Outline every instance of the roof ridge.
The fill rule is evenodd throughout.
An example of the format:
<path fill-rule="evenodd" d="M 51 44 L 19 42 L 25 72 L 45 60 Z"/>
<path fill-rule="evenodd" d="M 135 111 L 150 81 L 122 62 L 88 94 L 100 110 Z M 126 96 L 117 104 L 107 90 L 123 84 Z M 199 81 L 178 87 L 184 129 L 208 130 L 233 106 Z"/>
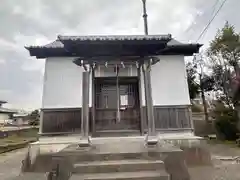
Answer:
<path fill-rule="evenodd" d="M 65 36 L 72 37 L 94 37 L 99 36 L 104 37 L 113 36 L 117 37 L 122 36 L 128 36 L 126 37 L 135 36 L 140 36 L 138 37 L 145 36 L 173 36 L 170 34 L 151 34 L 147 35 L 141 34 L 127 34 L 123 35 L 119 34 L 113 35 L 115 34 L 111 35 L 103 35 L 99 34 L 101 35 L 59 35 L 56 37 L 61 37 Z"/>
<path fill-rule="evenodd" d="M 83 41 L 88 40 L 92 41 L 103 40 L 121 40 L 119 41 L 124 40 L 163 40 L 168 39 L 166 40 L 171 40 L 172 38 L 171 34 L 163 34 L 161 35 L 100 35 L 82 36 L 68 36 L 58 35 L 58 39 L 61 41 L 68 39 L 73 40 L 81 40 Z"/>

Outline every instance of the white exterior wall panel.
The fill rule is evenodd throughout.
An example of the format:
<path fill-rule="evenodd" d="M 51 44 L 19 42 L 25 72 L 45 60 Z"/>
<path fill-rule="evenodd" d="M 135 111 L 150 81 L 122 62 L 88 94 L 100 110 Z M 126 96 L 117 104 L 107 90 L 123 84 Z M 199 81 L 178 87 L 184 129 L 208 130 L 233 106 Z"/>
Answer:
<path fill-rule="evenodd" d="M 9 119 L 9 114 L 4 113 L 0 113 L 0 124 L 2 124 L 6 123 Z"/>
<path fill-rule="evenodd" d="M 81 67 L 80 67 L 73 63 L 73 58 L 59 57 L 55 57 L 53 58 L 47 58 L 45 63 L 44 86 L 43 93 L 42 108 L 74 108 L 82 106 L 82 72 L 85 70 Z"/>
<path fill-rule="evenodd" d="M 72 62 L 73 58 L 59 57 L 55 57 L 53 58 L 48 58 L 46 61 L 45 68 L 43 98 L 42 108 L 69 108 L 82 107 L 82 73 L 84 70 L 83 68 L 76 65 Z M 151 76 L 152 86 L 152 90 L 153 104 L 156 106 L 183 105 L 190 105 L 190 100 L 188 90 L 187 78 L 185 64 L 184 60 L 184 56 L 160 56 L 161 61 L 152 66 Z M 123 76 L 128 75 L 136 76 L 136 70 L 134 66 L 131 71 L 122 69 Z M 142 101 L 144 107 L 145 105 L 145 96 L 143 78 L 143 74 L 141 75 L 142 95 Z M 102 76 L 114 76 L 114 71 L 107 75 L 105 71 L 105 74 L 98 75 Z M 91 92 L 89 101 L 90 107 L 92 102 Z M 90 93 L 91 91 L 91 81 L 90 79 Z M 94 72 L 97 74 L 99 72 Z"/>
<path fill-rule="evenodd" d="M 185 68 L 184 56 L 159 56 L 160 60 L 161 61 L 152 66 L 151 76 L 152 90 L 153 105 L 156 106 L 160 106 L 183 105 L 190 105 L 190 101 L 187 81 L 186 66 Z"/>

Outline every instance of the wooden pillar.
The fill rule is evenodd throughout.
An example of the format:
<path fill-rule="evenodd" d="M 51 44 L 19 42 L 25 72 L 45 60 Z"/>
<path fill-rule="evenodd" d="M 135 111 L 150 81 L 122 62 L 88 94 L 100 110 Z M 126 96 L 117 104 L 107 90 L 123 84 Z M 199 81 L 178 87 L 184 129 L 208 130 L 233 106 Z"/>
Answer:
<path fill-rule="evenodd" d="M 40 116 L 39 129 L 39 134 L 41 135 L 43 132 L 43 118 L 44 114 L 43 116 L 44 113 L 42 109 L 40 111 Z"/>
<path fill-rule="evenodd" d="M 143 65 L 144 67 L 143 69 L 144 77 L 145 96 L 147 113 L 148 129 L 148 132 L 146 140 L 147 145 L 156 145 L 158 141 L 158 140 L 155 127 L 155 122 L 153 104 L 152 95 L 151 78 L 151 62 L 149 59 L 148 62 Z"/>
<path fill-rule="evenodd" d="M 192 109 L 190 105 L 187 109 L 187 112 L 186 111 L 185 109 L 185 117 L 186 115 L 187 114 L 189 116 L 188 119 L 189 117 L 189 122 L 187 123 L 190 123 L 190 127 L 193 134 L 194 132 L 194 125 L 192 115 Z M 187 118 L 186 118 L 186 119 L 187 119 Z"/>
<path fill-rule="evenodd" d="M 81 122 L 81 138 L 79 146 L 88 146 L 90 145 L 89 134 L 89 81 L 90 75 L 88 71 L 86 71 L 82 73 L 82 105 Z"/>
<path fill-rule="evenodd" d="M 141 135 L 144 135 L 144 128 L 145 130 L 144 121 L 145 119 L 143 110 L 142 95 L 142 86 L 141 81 L 142 83 L 141 79 L 141 75 L 142 77 L 141 72 L 141 66 L 137 68 L 138 78 L 139 95 L 139 99 L 140 113 L 140 120 L 141 126 L 140 131 L 141 129 Z"/>
<path fill-rule="evenodd" d="M 92 136 L 94 136 L 95 132 L 95 71 L 93 66 L 92 69 L 92 93 L 91 91 L 92 95 L 92 113 L 91 111 L 92 115 L 92 120 L 91 124 L 92 128 L 91 130 L 92 132 Z"/>

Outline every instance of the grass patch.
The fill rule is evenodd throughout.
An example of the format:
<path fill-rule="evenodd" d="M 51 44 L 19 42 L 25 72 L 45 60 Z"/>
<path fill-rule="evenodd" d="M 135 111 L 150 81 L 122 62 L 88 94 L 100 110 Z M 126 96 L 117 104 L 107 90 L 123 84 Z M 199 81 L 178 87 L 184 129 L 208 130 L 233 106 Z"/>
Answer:
<path fill-rule="evenodd" d="M 0 139 L 0 153 L 2 153 L 10 151 L 17 149 L 22 148 L 29 144 L 29 143 L 34 142 L 38 140 L 38 129 L 36 128 L 32 129 L 29 129 L 22 131 L 17 132 L 5 138 Z"/>

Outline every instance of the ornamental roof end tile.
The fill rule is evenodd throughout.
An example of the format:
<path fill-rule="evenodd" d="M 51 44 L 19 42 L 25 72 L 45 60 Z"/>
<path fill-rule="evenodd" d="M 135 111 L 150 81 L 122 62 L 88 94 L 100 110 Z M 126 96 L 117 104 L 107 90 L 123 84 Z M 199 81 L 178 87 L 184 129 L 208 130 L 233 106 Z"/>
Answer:
<path fill-rule="evenodd" d="M 48 44 L 40 46 L 27 46 L 29 47 L 25 46 L 25 48 L 29 50 L 29 49 L 34 48 L 64 48 L 64 46 L 62 42 L 58 39 Z"/>

